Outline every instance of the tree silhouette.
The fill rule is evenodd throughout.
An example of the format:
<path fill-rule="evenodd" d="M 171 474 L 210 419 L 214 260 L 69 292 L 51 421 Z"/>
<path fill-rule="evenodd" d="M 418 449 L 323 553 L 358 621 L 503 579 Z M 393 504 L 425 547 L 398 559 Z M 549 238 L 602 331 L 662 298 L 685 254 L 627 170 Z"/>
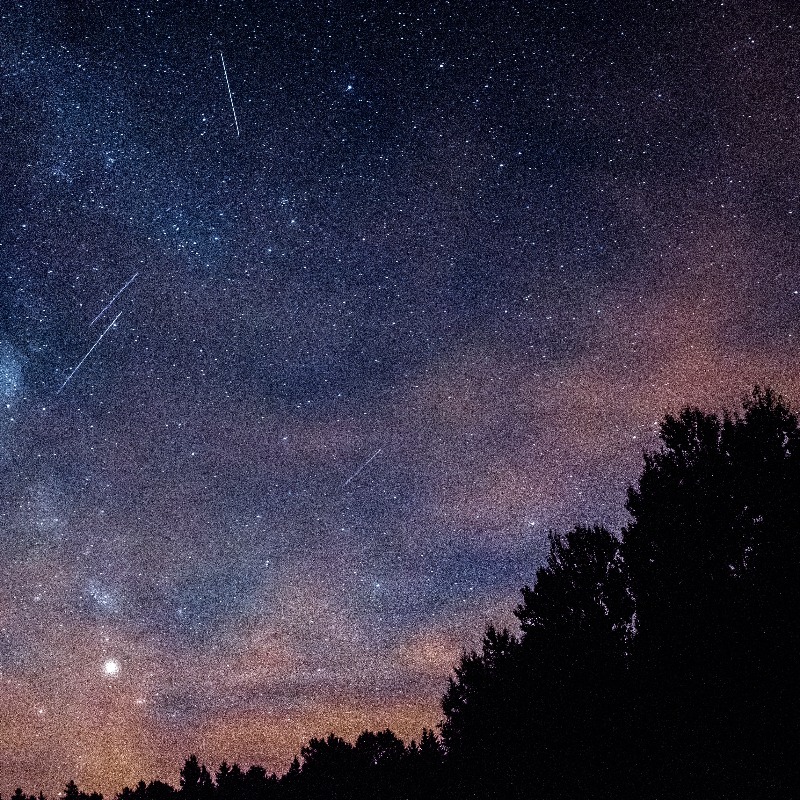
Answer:
<path fill-rule="evenodd" d="M 126 786 L 117 796 L 117 800 L 174 800 L 175 791 L 173 787 L 163 782 L 155 780 L 147 784 L 141 780 L 133 790 Z"/>
<path fill-rule="evenodd" d="M 354 748 L 356 774 L 355 779 L 357 794 L 363 798 L 378 797 L 389 799 L 407 796 L 409 775 L 404 770 L 406 750 L 403 742 L 391 731 L 387 729 L 377 733 L 365 731 L 357 738 Z"/>
<path fill-rule="evenodd" d="M 578 527 L 563 536 L 550 535 L 548 562 L 537 571 L 535 589 L 522 588 L 523 602 L 516 610 L 522 632 L 521 664 L 529 722 L 521 756 L 529 766 L 526 775 L 544 796 L 600 795 L 619 790 L 619 776 L 614 777 L 627 717 L 623 699 L 627 688 L 626 659 L 633 614 L 633 601 L 628 591 L 617 539 L 603 527 Z"/>
<path fill-rule="evenodd" d="M 448 753 L 448 769 L 453 790 L 459 797 L 485 796 L 488 791 L 510 797 L 520 782 L 515 774 L 520 762 L 513 755 L 519 743 L 521 729 L 524 722 L 518 653 L 519 641 L 506 630 L 499 631 L 490 625 L 483 639 L 482 652 L 464 653 L 442 701 L 445 718 L 441 726 L 443 739 Z"/>
<path fill-rule="evenodd" d="M 423 728 L 422 734 L 419 745 L 413 740 L 405 751 L 404 762 L 407 773 L 407 794 L 409 798 L 422 798 L 442 796 L 447 794 L 448 785 L 444 771 L 445 759 L 445 753 L 442 743 L 431 729 Z"/>
<path fill-rule="evenodd" d="M 66 785 L 63 794 L 63 800 L 77 800 L 80 796 L 80 792 L 74 780 L 70 780 Z"/>
<path fill-rule="evenodd" d="M 34 795 L 26 795 L 21 788 L 17 787 L 14 792 L 11 796 L 11 800 L 38 800 Z"/>
<path fill-rule="evenodd" d="M 209 773 L 205 765 L 199 765 L 196 755 L 191 755 L 186 761 L 180 773 L 180 795 L 185 800 L 209 800 L 213 797 L 214 786 Z"/>
<path fill-rule="evenodd" d="M 88 793 L 80 791 L 74 780 L 70 780 L 66 785 L 62 795 L 63 800 L 103 800 L 102 794 L 96 792 Z"/>
<path fill-rule="evenodd" d="M 295 757 L 286 773 L 281 778 L 279 783 L 280 793 L 280 797 L 290 800 L 297 800 L 301 795 L 301 768 L 299 758 Z"/>
<path fill-rule="evenodd" d="M 601 796 L 620 783 L 612 774 L 617 758 L 613 747 L 623 736 L 625 714 L 621 700 L 626 682 L 626 649 L 633 611 L 616 538 L 603 528 L 577 528 L 563 537 L 551 535 L 548 562 L 538 570 L 535 589 L 523 588 L 523 602 L 516 610 L 522 633 L 520 641 L 489 626 L 481 653 L 464 654 L 442 704 L 445 718 L 441 728 L 447 749 L 450 773 L 458 775 L 458 795 L 523 797 L 534 791 L 541 797 Z"/>
<path fill-rule="evenodd" d="M 352 778 L 356 775 L 357 761 L 355 757 L 354 746 L 332 733 L 325 739 L 312 738 L 301 750 L 302 762 L 300 774 L 303 797 L 314 798 L 328 798 L 335 800 L 352 796 Z"/>
<path fill-rule="evenodd" d="M 661 787 L 660 796 L 749 796 L 771 784 L 771 796 L 782 796 L 797 782 L 796 761 L 798 705 L 787 692 L 799 670 L 796 608 L 799 587 L 798 526 L 800 519 L 800 434 L 796 417 L 773 391 L 756 389 L 744 405 L 744 415 L 719 417 L 688 408 L 677 417 L 668 416 L 661 427 L 662 450 L 647 456 L 638 487 L 630 489 L 627 507 L 634 520 L 624 531 L 623 555 L 636 605 L 635 661 L 641 702 L 635 739 L 642 743 L 639 758 L 643 783 Z"/>
<path fill-rule="evenodd" d="M 256 765 L 252 765 L 244 775 L 243 780 L 244 794 L 245 800 L 266 800 L 275 796 L 276 794 L 278 782 L 277 777 L 273 774 L 267 774 L 266 768 Z M 235 781 L 235 774 L 238 769 L 238 765 L 234 765 L 232 772 L 232 776 Z"/>

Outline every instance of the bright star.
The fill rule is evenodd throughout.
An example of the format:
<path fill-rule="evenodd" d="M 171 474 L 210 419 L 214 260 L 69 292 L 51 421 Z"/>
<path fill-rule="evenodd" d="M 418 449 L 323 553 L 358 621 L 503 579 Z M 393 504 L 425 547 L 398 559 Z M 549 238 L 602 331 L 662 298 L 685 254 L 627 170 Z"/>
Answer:
<path fill-rule="evenodd" d="M 119 673 L 121 668 L 120 664 L 117 660 L 113 659 L 109 659 L 105 661 L 103 666 L 103 670 L 106 676 L 111 677 L 116 677 Z"/>

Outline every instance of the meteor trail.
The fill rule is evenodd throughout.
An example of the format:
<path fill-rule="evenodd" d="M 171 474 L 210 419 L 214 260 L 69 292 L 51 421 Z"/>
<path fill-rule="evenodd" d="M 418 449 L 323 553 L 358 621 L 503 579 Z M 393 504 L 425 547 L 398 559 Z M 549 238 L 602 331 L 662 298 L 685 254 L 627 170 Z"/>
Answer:
<path fill-rule="evenodd" d="M 103 332 L 94 344 L 73 369 L 63 383 L 56 392 L 57 395 L 62 391 L 69 381 L 106 334 L 116 323 L 123 312 L 119 312 L 117 315 Z"/>
<path fill-rule="evenodd" d="M 119 290 L 109 302 L 92 321 L 89 325 L 89 327 L 93 326 L 96 321 L 102 317 L 105 312 L 134 280 L 138 276 L 139 272 L 136 272 Z"/>
<path fill-rule="evenodd" d="M 230 101 L 232 109 L 238 137 L 240 134 L 235 108 L 233 101 L 232 95 L 227 72 L 225 65 L 224 58 L 222 53 L 220 50 L 220 55 L 229 96 Z"/>
<path fill-rule="evenodd" d="M 376 452 L 371 455 L 345 482 L 342 487 L 343 488 L 351 482 L 373 459 L 377 457 L 378 454 L 382 452 L 382 448 L 379 448 Z"/>

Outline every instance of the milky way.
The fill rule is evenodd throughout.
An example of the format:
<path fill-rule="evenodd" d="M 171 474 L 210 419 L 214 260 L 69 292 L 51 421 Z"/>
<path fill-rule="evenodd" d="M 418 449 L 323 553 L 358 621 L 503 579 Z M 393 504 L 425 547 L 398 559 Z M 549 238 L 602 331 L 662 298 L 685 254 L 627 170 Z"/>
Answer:
<path fill-rule="evenodd" d="M 112 792 L 140 778 L 171 780 L 189 751 L 216 766 L 223 758 L 282 771 L 309 736 L 390 727 L 407 740 L 439 721 L 438 700 L 462 647 L 473 647 L 488 620 L 510 625 L 520 586 L 533 581 L 549 529 L 596 521 L 618 530 L 625 523 L 624 500 L 664 412 L 689 404 L 732 406 L 754 383 L 769 383 L 798 403 L 800 52 L 798 13 L 792 1 L 415 3 L 71 2 L 5 3 L 0 14 L 0 670 L 0 790 L 57 791 L 72 777 L 84 788 Z"/>

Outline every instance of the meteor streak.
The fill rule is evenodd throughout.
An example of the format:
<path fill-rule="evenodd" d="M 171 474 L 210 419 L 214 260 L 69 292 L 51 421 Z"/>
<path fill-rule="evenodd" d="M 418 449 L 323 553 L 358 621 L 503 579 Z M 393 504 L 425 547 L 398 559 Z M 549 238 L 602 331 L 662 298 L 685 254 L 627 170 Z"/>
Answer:
<path fill-rule="evenodd" d="M 371 455 L 345 482 L 342 487 L 343 488 L 347 485 L 362 471 L 366 468 L 366 466 L 382 452 L 382 448 L 379 448 L 376 452 Z"/>
<path fill-rule="evenodd" d="M 225 65 L 224 58 L 222 53 L 220 50 L 220 55 L 229 96 L 230 101 L 232 109 L 237 132 L 237 138 L 240 134 L 240 132 L 231 90 L 227 72 Z"/>
<path fill-rule="evenodd" d="M 93 326 L 96 321 L 102 317 L 105 312 L 115 301 L 134 280 L 138 276 L 139 272 L 136 272 L 119 290 L 109 302 L 90 323 L 89 327 Z"/>
<path fill-rule="evenodd" d="M 84 356 L 73 369 L 63 383 L 56 392 L 57 395 L 63 390 L 69 381 L 77 371 L 106 334 L 116 323 L 123 312 L 119 312 L 116 316 Z"/>

